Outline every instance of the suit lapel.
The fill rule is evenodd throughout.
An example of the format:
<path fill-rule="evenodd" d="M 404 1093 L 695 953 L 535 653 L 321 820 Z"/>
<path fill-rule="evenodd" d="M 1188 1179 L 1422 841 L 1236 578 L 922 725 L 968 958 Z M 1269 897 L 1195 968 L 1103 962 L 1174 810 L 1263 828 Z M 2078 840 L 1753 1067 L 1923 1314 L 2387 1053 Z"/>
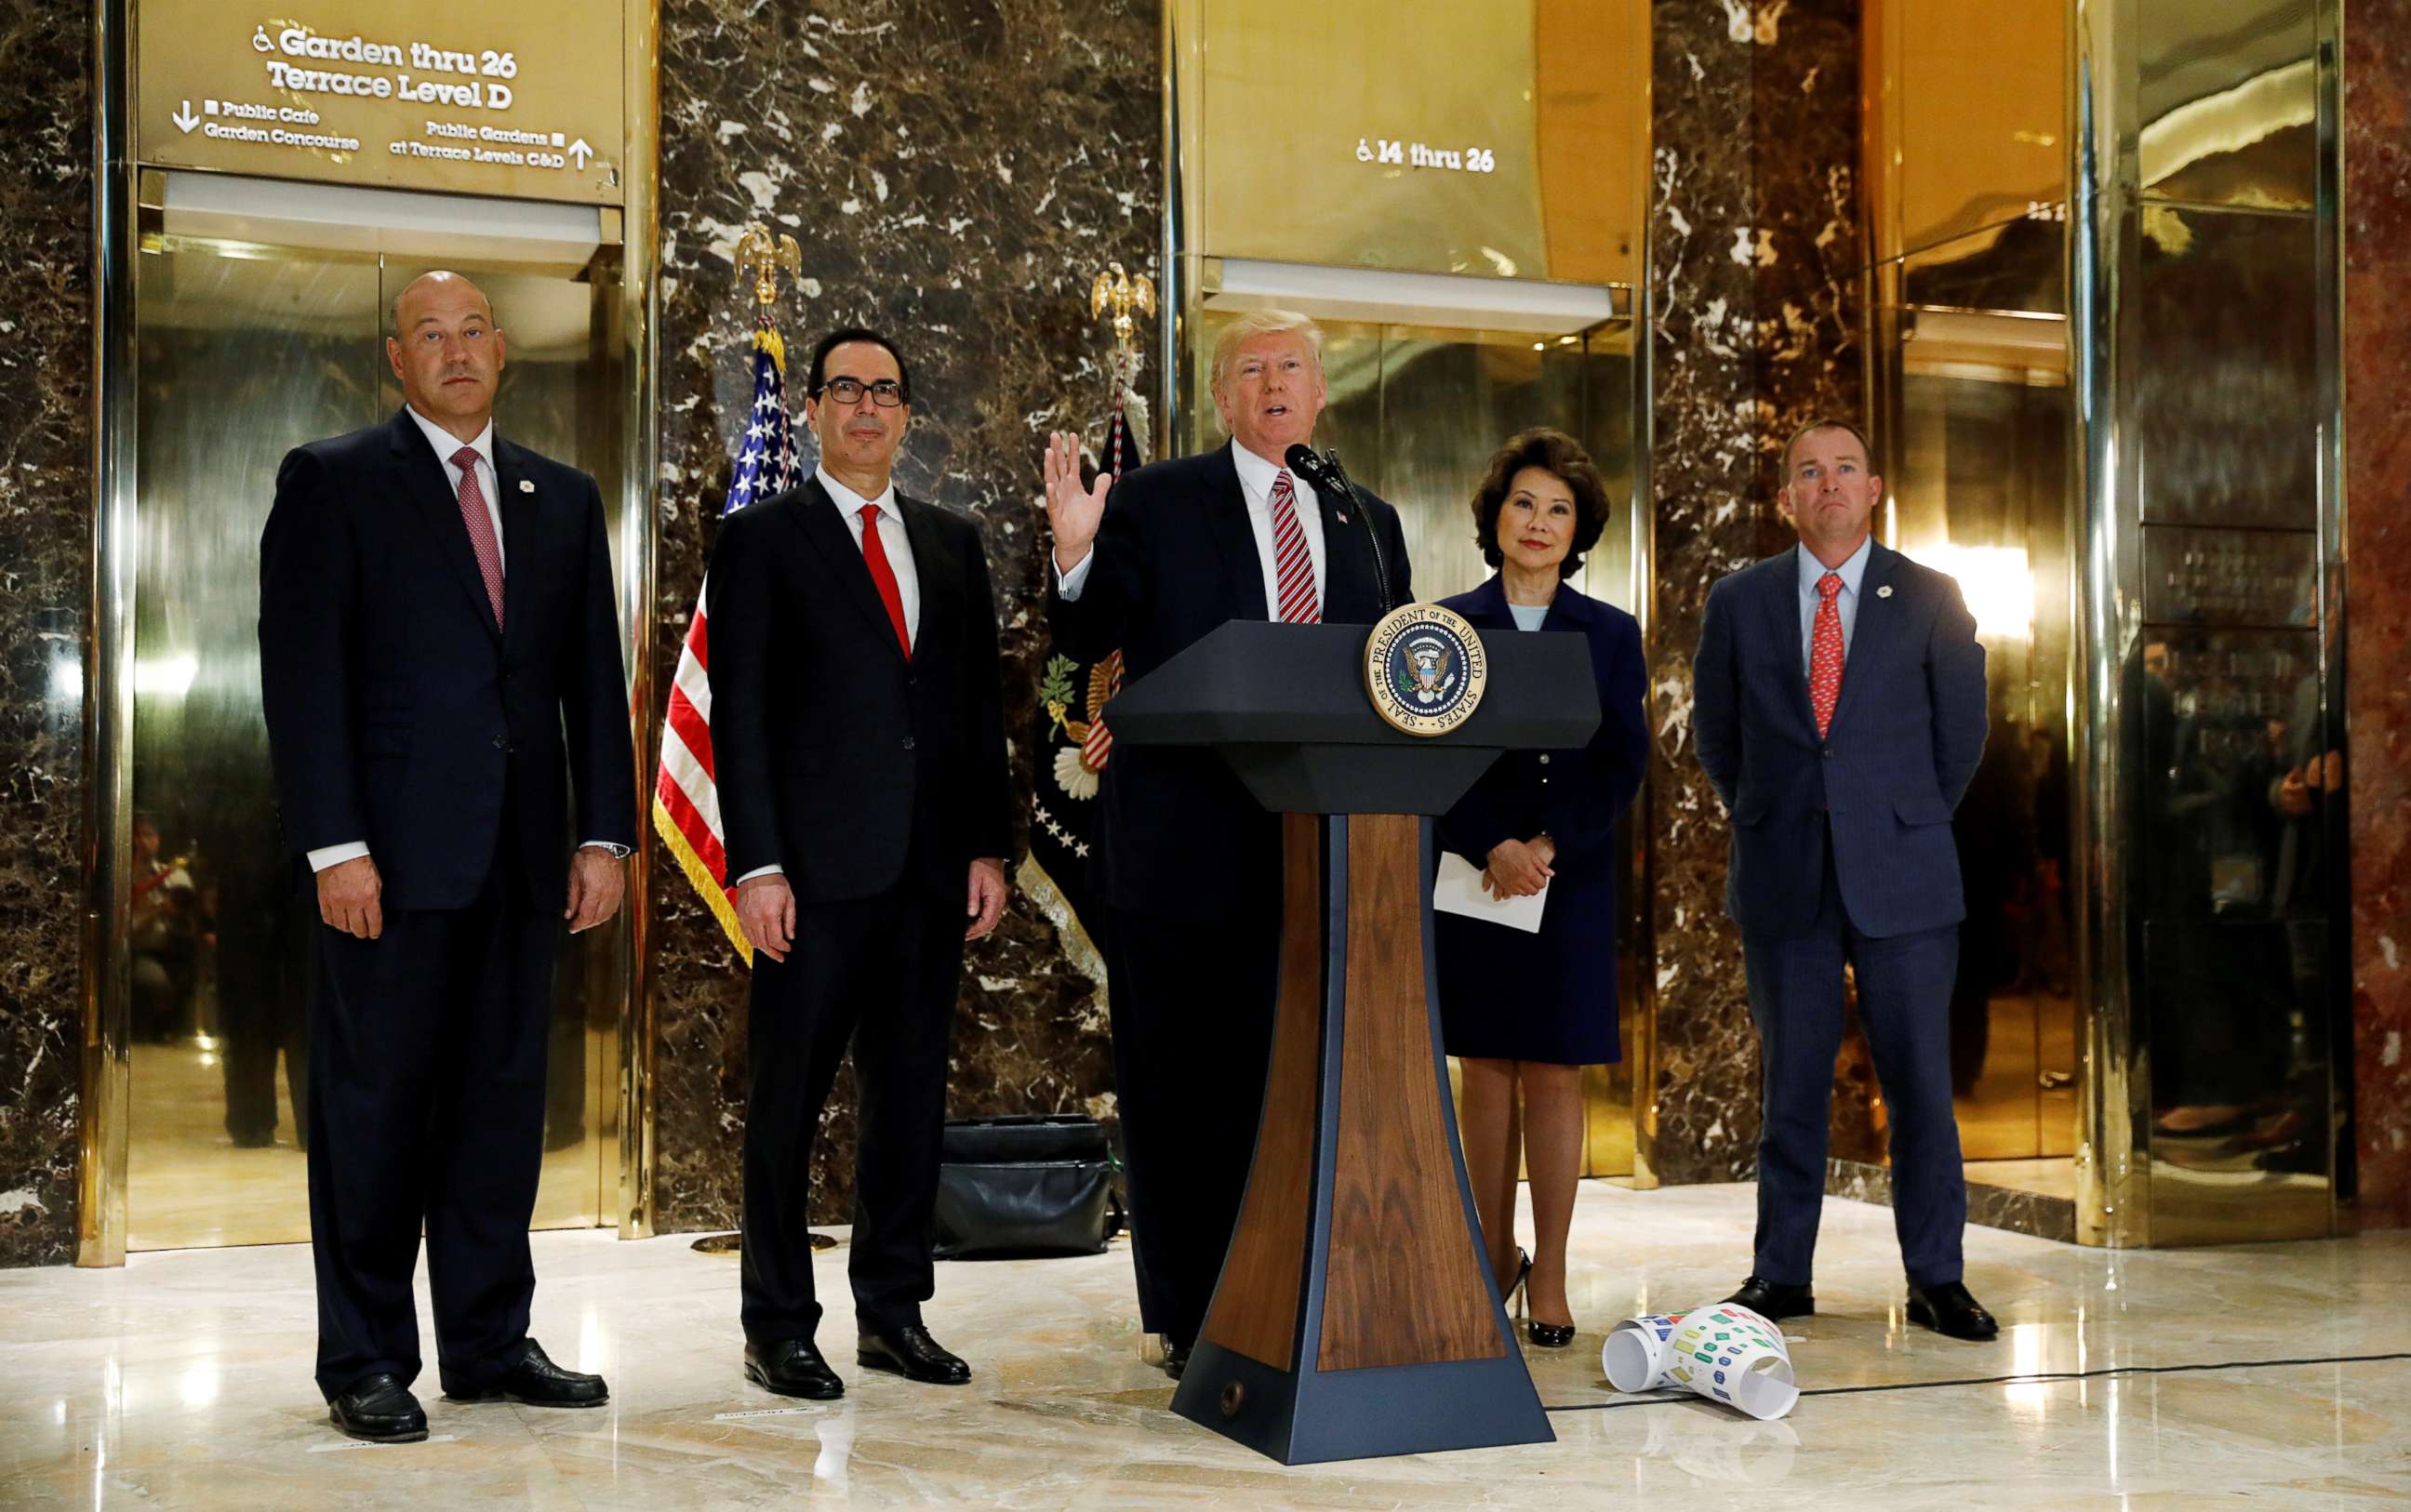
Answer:
<path fill-rule="evenodd" d="M 1352 535 L 1371 528 L 1373 523 L 1359 511 L 1318 491 L 1317 508 L 1322 526 L 1325 589 L 1322 608 L 1325 621 L 1368 623 L 1375 619 L 1381 593 L 1371 572 L 1370 551 L 1354 545 Z"/>
<path fill-rule="evenodd" d="M 1568 631 L 1587 633 L 1592 618 L 1588 600 L 1570 587 L 1561 584 L 1540 628 L 1544 632 Z"/>
<path fill-rule="evenodd" d="M 826 490 L 814 476 L 789 498 L 790 516 L 813 549 L 818 552 L 857 612 L 879 628 L 880 637 L 901 660 L 903 648 L 897 645 L 892 622 L 870 577 L 865 557 Z"/>
<path fill-rule="evenodd" d="M 1465 617 L 1469 622 L 1480 627 L 1513 629 L 1513 620 L 1504 594 L 1502 576 L 1496 573 L 1472 591 Z"/>
<path fill-rule="evenodd" d="M 933 517 L 935 507 L 898 493 L 897 499 L 906 529 L 919 589 L 920 614 L 914 635 L 916 662 L 928 649 L 952 645 L 957 635 L 956 620 L 962 606 L 951 588 L 963 577 L 959 563 Z"/>
<path fill-rule="evenodd" d="M 521 487 L 529 478 L 524 458 L 518 448 L 497 435 L 492 446 L 499 496 L 495 502 L 503 525 L 504 583 L 504 636 L 506 646 L 519 633 L 538 553 L 536 512 L 540 496 Z"/>
<path fill-rule="evenodd" d="M 389 423 L 389 441 L 402 490 L 436 539 L 439 552 L 450 565 L 459 583 L 470 596 L 481 622 L 499 638 L 500 633 L 456 495 L 449 486 L 444 466 L 405 406 Z"/>
<path fill-rule="evenodd" d="M 1898 612 L 1887 591 L 1891 589 L 1900 556 L 1878 543 L 1872 544 L 1861 584 L 1831 728 L 1838 728 L 1859 701 L 1860 691 L 1877 677 L 1878 660 L 1889 650 Z"/>
<path fill-rule="evenodd" d="M 1762 601 L 1776 650 L 1775 663 L 1791 708 L 1813 735 L 1816 722 L 1807 687 L 1800 621 L 1799 547 L 1795 547 L 1775 560 L 1776 568 L 1766 574 L 1767 585 Z"/>
<path fill-rule="evenodd" d="M 1271 618 L 1264 593 L 1263 564 L 1249 521 L 1248 502 L 1231 454 L 1232 442 L 1211 454 L 1206 479 L 1204 517 L 1208 533 L 1213 538 L 1232 583 L 1237 612 L 1233 618 L 1262 619 Z"/>

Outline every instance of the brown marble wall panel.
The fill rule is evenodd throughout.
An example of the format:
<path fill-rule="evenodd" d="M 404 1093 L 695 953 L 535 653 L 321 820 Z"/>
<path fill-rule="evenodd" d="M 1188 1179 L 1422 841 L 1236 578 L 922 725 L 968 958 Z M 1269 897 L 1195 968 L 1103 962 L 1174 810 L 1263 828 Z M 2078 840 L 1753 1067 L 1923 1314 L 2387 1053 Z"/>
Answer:
<path fill-rule="evenodd" d="M 1966 1189 L 1969 1223 L 2070 1243 L 2077 1243 L 2076 1208 L 2072 1198 L 1970 1181 Z M 1842 1197 L 1888 1208 L 1892 1202 L 1890 1167 L 1880 1161 L 1837 1156 L 1829 1157 L 1825 1190 L 1828 1197 Z"/>
<path fill-rule="evenodd" d="M 75 1238 L 81 1005 L 80 950 L 84 758 L 82 674 L 91 586 L 91 209 L 95 159 L 89 88 L 91 18 L 88 3 L 0 0 L 0 137 L 12 146 L 0 159 L 0 1265 L 56 1263 L 72 1258 Z"/>
<path fill-rule="evenodd" d="M 1657 970 L 1654 1119 L 1641 1134 L 1647 1169 L 1666 1184 L 1735 1180 L 1753 1172 L 1759 1123 L 1758 1049 L 1748 1019 L 1739 938 L 1722 911 L 1728 831 L 1720 806 L 1697 766 L 1689 742 L 1690 662 L 1708 589 L 1717 578 L 1790 543 L 1774 502 L 1782 443 L 1800 422 L 1823 414 L 1862 420 L 1863 218 L 1857 180 L 1860 37 L 1857 0 L 1746 6 L 1713 0 L 1660 0 L 1654 12 L 1650 333 L 1655 395 L 1653 692 L 1658 736 L 1650 807 Z"/>
<path fill-rule="evenodd" d="M 748 400 L 750 306 L 737 298 L 730 249 L 747 223 L 764 219 L 801 242 L 806 278 L 778 314 L 798 365 L 818 330 L 856 322 L 889 330 L 910 358 L 917 404 L 898 476 L 903 490 L 973 513 L 984 525 L 1005 631 L 1008 729 L 1023 760 L 1035 701 L 1045 549 L 1037 475 L 1044 431 L 1097 412 L 1105 393 L 1084 292 L 1107 259 L 1156 274 L 1162 205 L 1160 12 L 1156 0 L 867 0 L 828 10 L 753 0 L 665 0 L 663 9 L 663 231 L 661 494 L 656 564 L 656 686 L 665 688 L 696 594 Z M 660 854 L 651 870 L 658 1226 L 665 1231 L 730 1226 L 737 1220 L 745 1069 L 745 975 L 682 876 Z M 957 1027 L 950 1105 L 956 1113 L 1111 1110 L 1106 1024 L 1099 991 L 1066 961 L 1052 924 L 1018 895 L 997 936 L 970 952 Z M 833 1098 L 814 1173 L 816 1220 L 845 1221 L 851 1214 L 854 1107 L 849 1078 Z"/>
<path fill-rule="evenodd" d="M 2411 1228 L 2411 688 L 2403 672 L 2411 649 L 2411 531 L 2404 479 L 2411 476 L 2411 420 L 2401 397 L 2411 388 L 2411 354 L 2401 335 L 2411 324 L 2411 13 L 2385 0 L 2348 0 L 2345 20 L 2345 394 L 2348 754 L 2352 877 L 2353 1001 L 2359 1216 L 2362 1228 Z"/>

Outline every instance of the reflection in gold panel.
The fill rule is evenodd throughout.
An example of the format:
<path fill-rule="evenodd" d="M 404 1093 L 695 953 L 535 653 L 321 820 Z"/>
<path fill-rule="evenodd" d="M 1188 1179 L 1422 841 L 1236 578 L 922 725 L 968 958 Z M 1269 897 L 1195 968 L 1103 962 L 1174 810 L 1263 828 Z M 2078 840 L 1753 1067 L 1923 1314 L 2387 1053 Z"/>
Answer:
<path fill-rule="evenodd" d="M 1587 284 L 1637 283 L 1646 143 L 1647 7 L 1644 0 L 1514 0 L 1474 6 L 1333 0 L 1304 7 L 1289 0 L 1176 0 L 1170 10 L 1181 182 L 1182 252 L 1215 256 Z"/>
<path fill-rule="evenodd" d="M 2068 322 L 2057 311 L 2066 225 L 2045 215 L 1963 237 L 1879 269 L 1875 281 L 1873 420 L 1891 502 L 1890 544 L 1957 578 L 1986 650 L 1991 727 L 1980 766 L 1953 821 L 1968 903 L 1951 1010 L 1951 1069 L 1964 1152 L 1970 1162 L 2030 1162 L 2073 1151 L 2077 1063 L 2071 899 L 2075 863 L 2066 677 L 2071 632 L 2066 458 L 2069 438 Z M 2040 1167 L 1993 1165 L 1987 1176 L 2032 1189 Z M 2042 1171 L 2045 1185 L 2072 1185 L 2064 1169 Z"/>
<path fill-rule="evenodd" d="M 1863 65 L 1870 111 L 1864 157 L 1876 259 L 1883 260 L 2016 220 L 2035 206 L 2059 205 L 2067 195 L 2066 89 L 2067 7 L 2063 0 L 1992 0 L 1974 6 L 1956 0 L 1872 0 L 1863 12 Z"/>
<path fill-rule="evenodd" d="M 2316 58 L 2317 6 L 2303 0 L 2137 0 L 2140 73 L 2139 179 L 2148 196 L 2199 204 L 2309 210 L 2316 199 L 2318 86 Z"/>

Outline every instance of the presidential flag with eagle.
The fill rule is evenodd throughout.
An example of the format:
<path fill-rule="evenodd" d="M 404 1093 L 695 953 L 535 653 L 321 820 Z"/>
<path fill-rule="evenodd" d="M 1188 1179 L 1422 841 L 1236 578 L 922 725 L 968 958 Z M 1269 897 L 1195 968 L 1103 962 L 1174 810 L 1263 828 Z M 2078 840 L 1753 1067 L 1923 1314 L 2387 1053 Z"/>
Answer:
<path fill-rule="evenodd" d="M 1112 751 L 1112 736 L 1101 711 L 1121 687 L 1124 666 L 1118 650 L 1094 662 L 1084 662 L 1049 645 L 1042 658 L 1032 778 L 1033 804 L 1028 853 L 1018 871 L 1017 883 L 1058 927 L 1067 956 L 1081 972 L 1102 987 L 1105 969 L 1092 932 L 1100 922 L 1089 880 L 1097 825 L 1097 794 Z M 1132 312 L 1156 313 L 1153 284 L 1145 275 L 1129 276 L 1117 262 L 1092 283 L 1089 298 L 1092 318 L 1110 316 L 1115 342 L 1106 358 L 1111 398 L 1094 460 L 1096 472 L 1116 477 L 1146 462 L 1150 446 L 1149 409 L 1136 386 L 1142 364 Z"/>

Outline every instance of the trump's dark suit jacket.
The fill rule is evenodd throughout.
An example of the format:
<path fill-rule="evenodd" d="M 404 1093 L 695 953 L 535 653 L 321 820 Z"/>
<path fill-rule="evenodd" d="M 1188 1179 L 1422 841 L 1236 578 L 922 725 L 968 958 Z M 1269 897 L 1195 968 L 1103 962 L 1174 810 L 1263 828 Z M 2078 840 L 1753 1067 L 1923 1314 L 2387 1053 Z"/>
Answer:
<path fill-rule="evenodd" d="M 1849 920 L 1865 936 L 1883 938 L 1945 926 L 1964 918 L 1962 882 L 1950 820 L 1981 757 L 1987 728 L 1985 657 L 1955 581 L 1877 543 L 1864 570 L 1838 699 L 1825 739 L 1818 734 L 1806 686 L 1797 546 L 1721 579 L 1710 591 L 1694 669 L 1693 731 L 1699 761 L 1730 811 L 1732 834 L 1727 908 L 1746 931 L 1778 936 L 1808 925 L 1819 906 L 1829 819 L 1834 868 Z"/>
<path fill-rule="evenodd" d="M 307 851 L 365 839 L 377 865 L 386 909 L 450 909 L 472 904 L 500 856 L 516 859 L 540 904 L 563 898 L 573 843 L 636 844 L 636 775 L 605 517 L 594 480 L 501 437 L 492 441 L 505 564 L 504 628 L 498 630 L 454 491 L 424 434 L 404 409 L 385 424 L 297 448 L 285 458 L 262 544 L 259 626 L 263 696 L 284 834 L 302 886 L 310 885 Z M 507 786 L 514 833 L 503 835 Z"/>
<path fill-rule="evenodd" d="M 1110 496 L 1079 599 L 1066 602 L 1055 591 L 1050 569 L 1049 625 L 1055 639 L 1073 656 L 1088 662 L 1121 649 L 1129 680 L 1141 678 L 1227 620 L 1268 618 L 1261 560 L 1229 443 L 1201 455 L 1152 464 L 1124 476 Z M 1096 881 L 1107 904 L 1127 910 L 1200 910 L 1263 888 L 1279 878 L 1279 822 L 1254 801 L 1214 749 L 1116 746 L 1103 774 L 1100 797 L 1101 853 Z M 1378 530 L 1394 606 L 1411 600 L 1410 566 L 1396 511 L 1361 488 L 1370 518 L 1318 491 L 1325 557 L 1324 622 L 1370 624 L 1381 611 L 1371 531 Z"/>

